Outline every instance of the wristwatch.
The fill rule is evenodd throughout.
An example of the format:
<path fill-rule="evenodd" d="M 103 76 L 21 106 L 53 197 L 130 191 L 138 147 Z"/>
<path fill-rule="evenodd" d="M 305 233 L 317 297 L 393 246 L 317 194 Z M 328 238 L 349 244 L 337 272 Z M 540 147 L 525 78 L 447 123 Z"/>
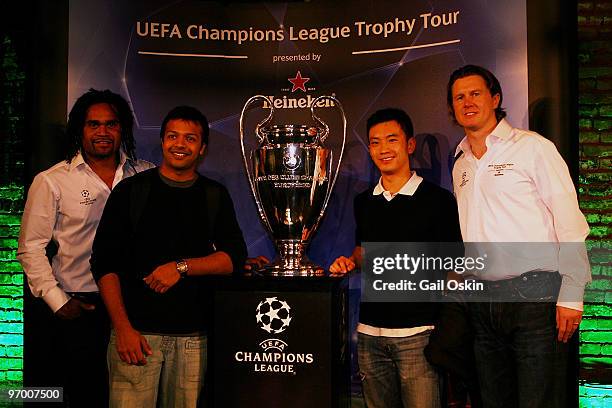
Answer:
<path fill-rule="evenodd" d="M 181 278 L 182 278 L 186 277 L 189 269 L 187 262 L 183 259 L 180 259 L 176 261 L 176 268 Z"/>

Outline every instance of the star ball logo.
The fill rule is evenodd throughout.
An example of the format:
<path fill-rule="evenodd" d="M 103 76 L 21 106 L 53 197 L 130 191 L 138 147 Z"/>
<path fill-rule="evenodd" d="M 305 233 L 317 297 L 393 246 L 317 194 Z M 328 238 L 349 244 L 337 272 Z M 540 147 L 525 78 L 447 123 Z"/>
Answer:
<path fill-rule="evenodd" d="M 293 151 L 289 149 L 286 149 L 283 156 L 283 164 L 287 169 L 288 170 L 294 170 L 300 166 L 301 162 L 300 156 Z"/>
<path fill-rule="evenodd" d="M 291 308 L 287 302 L 276 297 L 269 297 L 259 303 L 256 309 L 256 321 L 261 329 L 271 334 L 276 334 L 281 333 L 288 328 L 292 319 L 290 315 Z"/>
<path fill-rule="evenodd" d="M 96 198 L 91 199 L 91 195 L 90 193 L 87 189 L 83 189 L 80 194 L 84 199 L 78 203 L 85 206 L 92 205 L 96 200 Z"/>
<path fill-rule="evenodd" d="M 258 344 L 260 350 L 239 350 L 234 353 L 234 361 L 239 364 L 244 364 L 251 367 L 252 371 L 256 373 L 265 373 L 281 375 L 297 375 L 297 367 L 303 367 L 311 365 L 315 362 L 315 355 L 311 352 L 286 352 L 290 344 L 278 338 L 268 338 Z M 286 301 L 273 296 L 259 302 L 256 308 L 256 324 L 267 333 L 275 335 L 281 333 L 287 329 L 292 322 L 291 308 Z"/>

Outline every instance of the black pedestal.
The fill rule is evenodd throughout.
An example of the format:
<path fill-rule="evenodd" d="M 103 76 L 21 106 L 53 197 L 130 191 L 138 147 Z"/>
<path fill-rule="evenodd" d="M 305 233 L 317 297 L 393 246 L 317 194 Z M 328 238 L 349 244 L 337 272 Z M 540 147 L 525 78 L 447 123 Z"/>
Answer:
<path fill-rule="evenodd" d="M 347 327 L 347 300 L 348 286 L 346 278 L 275 278 L 249 277 L 233 279 L 220 283 L 215 291 L 214 319 L 209 356 L 209 372 L 211 376 L 214 406 L 227 408 L 234 407 L 280 407 L 303 408 L 348 407 L 350 378 Z"/>

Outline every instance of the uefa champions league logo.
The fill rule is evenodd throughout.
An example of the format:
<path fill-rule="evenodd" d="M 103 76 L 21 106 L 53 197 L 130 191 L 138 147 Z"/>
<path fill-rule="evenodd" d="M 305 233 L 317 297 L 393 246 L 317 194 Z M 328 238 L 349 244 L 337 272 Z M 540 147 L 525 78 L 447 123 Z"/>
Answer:
<path fill-rule="evenodd" d="M 285 150 L 283 157 L 283 163 L 285 167 L 289 170 L 294 170 L 298 168 L 301 163 L 301 160 L 299 155 L 298 155 L 294 152 L 288 149 Z"/>
<path fill-rule="evenodd" d="M 288 328 L 292 319 L 290 315 L 290 307 L 286 301 L 280 300 L 276 297 L 269 297 L 259 303 L 256 309 L 256 321 L 262 330 L 272 334 L 277 334 L 282 332 Z"/>
<path fill-rule="evenodd" d="M 98 199 L 94 198 L 89 198 L 91 197 L 91 193 L 86 189 L 83 189 L 80 194 L 83 198 L 85 200 L 80 201 L 79 204 L 87 206 L 92 205 Z"/>
<path fill-rule="evenodd" d="M 297 375 L 297 368 L 303 368 L 315 364 L 315 354 L 298 346 L 296 350 L 289 350 L 289 344 L 281 339 L 271 337 L 259 342 L 259 350 L 246 347 L 233 353 L 236 364 L 250 366 L 254 373 L 266 375 Z M 275 335 L 284 331 L 288 328 L 291 322 L 291 308 L 287 302 L 276 297 L 267 297 L 256 306 L 256 322 L 260 328 L 270 334 Z"/>

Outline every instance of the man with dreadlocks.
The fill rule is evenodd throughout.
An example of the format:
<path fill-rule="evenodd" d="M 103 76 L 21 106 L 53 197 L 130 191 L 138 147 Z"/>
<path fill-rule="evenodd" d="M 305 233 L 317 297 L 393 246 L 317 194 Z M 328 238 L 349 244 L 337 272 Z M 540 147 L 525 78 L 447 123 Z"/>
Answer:
<path fill-rule="evenodd" d="M 49 327 L 45 334 L 53 355 L 43 363 L 46 372 L 38 378 L 49 383 L 36 385 L 60 385 L 64 387 L 64 400 L 72 407 L 77 406 L 108 405 L 108 383 L 105 357 L 109 334 L 108 318 L 90 269 L 90 258 L 93 239 L 104 207 L 111 190 L 121 180 L 143 170 L 153 167 L 152 163 L 136 160 L 135 145 L 132 129 L 134 121 L 130 107 L 124 98 L 108 90 L 102 91 L 91 89 L 77 100 L 69 115 L 66 131 L 69 143 L 65 160 L 40 173 L 35 177 L 29 190 L 24 212 L 17 256 L 26 274 L 29 287 L 34 297 L 41 298 L 47 305 Z M 58 247 L 49 264 L 45 249 L 51 243 Z"/>

